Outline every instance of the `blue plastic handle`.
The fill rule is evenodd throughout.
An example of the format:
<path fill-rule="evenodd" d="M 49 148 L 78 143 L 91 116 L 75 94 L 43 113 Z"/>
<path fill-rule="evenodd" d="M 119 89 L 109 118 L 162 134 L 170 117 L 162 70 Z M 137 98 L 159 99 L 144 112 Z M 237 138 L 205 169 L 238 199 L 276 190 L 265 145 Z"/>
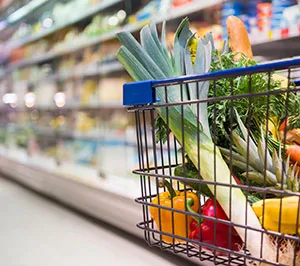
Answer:
<path fill-rule="evenodd" d="M 147 80 L 145 81 L 126 83 L 123 86 L 123 105 L 128 106 L 139 105 L 143 105 L 150 104 L 156 102 L 155 88 L 154 90 L 152 87 L 152 81 Z"/>

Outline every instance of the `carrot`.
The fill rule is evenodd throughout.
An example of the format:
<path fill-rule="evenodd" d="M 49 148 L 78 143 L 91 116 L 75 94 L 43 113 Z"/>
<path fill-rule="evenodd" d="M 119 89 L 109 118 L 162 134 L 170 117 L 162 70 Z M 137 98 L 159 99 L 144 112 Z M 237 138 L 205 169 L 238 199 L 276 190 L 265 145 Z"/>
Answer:
<path fill-rule="evenodd" d="M 300 164 L 300 145 L 294 144 L 293 145 L 287 146 L 286 154 L 289 155 L 291 160 L 295 163 L 296 163 Z"/>
<path fill-rule="evenodd" d="M 279 131 L 284 131 L 285 129 L 288 125 L 288 118 L 285 118 L 281 124 L 279 128 Z"/>
<path fill-rule="evenodd" d="M 285 139 L 286 144 L 296 144 L 300 145 L 300 128 L 293 129 L 286 132 L 286 136 L 284 136 L 286 127 L 290 125 L 289 124 L 288 118 L 285 118 L 281 124 L 279 128 L 279 131 L 281 140 L 283 140 Z"/>
<path fill-rule="evenodd" d="M 227 18 L 226 25 L 228 30 L 229 44 L 230 48 L 233 53 L 238 53 L 235 58 L 235 60 L 238 60 L 241 56 L 241 54 L 243 54 L 248 57 L 248 58 L 253 59 L 253 55 L 251 45 L 246 27 L 240 19 L 234 16 L 230 16 Z"/>

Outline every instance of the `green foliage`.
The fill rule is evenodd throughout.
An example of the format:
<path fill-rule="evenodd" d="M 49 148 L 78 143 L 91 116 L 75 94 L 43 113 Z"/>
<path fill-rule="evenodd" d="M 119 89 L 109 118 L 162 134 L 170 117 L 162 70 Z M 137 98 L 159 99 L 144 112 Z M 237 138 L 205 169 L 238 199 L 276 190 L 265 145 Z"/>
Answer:
<path fill-rule="evenodd" d="M 189 179 L 199 179 L 203 180 L 203 179 L 200 175 L 199 177 L 199 172 L 190 159 L 186 153 L 185 157 L 186 159 L 184 164 L 177 166 L 174 170 L 174 175 L 177 176 L 184 177 L 186 178 L 186 182 L 182 182 L 184 183 L 192 188 L 199 193 L 207 197 L 213 197 L 213 195 L 206 184 L 201 184 L 190 181 Z"/>
<path fill-rule="evenodd" d="M 232 129 L 237 129 L 236 119 L 230 119 L 235 107 L 245 125 L 249 126 L 255 137 L 260 135 L 260 126 L 266 124 L 266 119 L 267 109 L 269 112 L 269 119 L 276 117 L 278 121 L 282 121 L 286 116 L 286 106 L 288 110 L 289 120 L 289 129 L 296 128 L 300 128 L 300 118 L 299 114 L 300 108 L 300 95 L 290 92 L 286 101 L 286 93 L 276 95 L 253 97 L 249 99 L 245 98 L 233 100 L 225 100 L 208 104 L 208 114 L 210 129 L 213 136 L 214 128 L 214 122 L 216 126 L 216 144 L 225 147 L 229 147 L 230 143 L 230 138 L 229 134 L 232 121 Z M 230 78 L 219 79 L 214 82 L 211 82 L 209 90 L 209 97 L 218 97 L 251 93 L 266 92 L 270 90 L 280 89 L 280 81 L 274 79 L 266 73 L 257 73 L 250 76 L 249 75 Z M 221 54 L 215 49 L 214 54 L 215 61 L 212 62 L 211 67 L 212 72 L 216 71 L 236 68 L 256 65 L 255 61 L 243 56 L 237 62 L 234 59 L 235 54 L 230 52 Z M 156 121 L 157 137 L 157 141 L 161 139 L 164 143 L 167 138 L 167 133 L 166 126 L 163 120 Z M 270 143 L 270 148 L 279 148 Z"/>
<path fill-rule="evenodd" d="M 235 119 L 232 119 L 233 111 L 232 107 L 236 109 L 244 123 L 255 133 L 260 130 L 260 126 L 266 124 L 267 114 L 267 110 L 269 110 L 269 119 L 275 117 L 282 121 L 285 116 L 286 93 L 277 95 L 263 96 L 248 98 L 242 98 L 234 100 L 224 100 L 209 104 L 208 108 L 209 120 L 212 133 L 214 121 L 216 125 L 216 144 L 228 147 L 230 143 L 229 134 L 232 120 L 232 129 L 236 129 L 237 125 Z M 250 75 L 219 79 L 211 83 L 209 93 L 209 97 L 217 97 L 253 93 L 266 92 L 270 90 L 280 89 L 280 81 L 275 80 L 266 73 L 258 73 Z M 215 56 L 216 60 L 211 64 L 211 72 L 222 70 L 256 65 L 255 61 L 243 56 L 237 61 L 233 60 L 235 55 L 231 52 L 222 54 L 215 50 Z M 288 110 L 295 115 L 295 119 L 300 120 L 296 115 L 299 113 L 299 102 L 297 107 L 294 106 L 294 102 L 299 100 L 300 97 L 290 92 L 288 99 Z"/>
<path fill-rule="evenodd" d="M 159 143 L 161 140 L 163 144 L 164 143 L 167 141 L 169 133 L 169 131 L 167 127 L 167 125 L 164 121 L 160 116 L 158 116 L 155 121 L 156 139 L 156 143 Z"/>
<path fill-rule="evenodd" d="M 298 91 L 298 94 L 290 93 L 288 97 L 289 101 L 289 103 L 288 108 L 290 117 L 289 118 L 289 122 L 288 129 L 291 129 L 300 128 L 300 94 Z"/>

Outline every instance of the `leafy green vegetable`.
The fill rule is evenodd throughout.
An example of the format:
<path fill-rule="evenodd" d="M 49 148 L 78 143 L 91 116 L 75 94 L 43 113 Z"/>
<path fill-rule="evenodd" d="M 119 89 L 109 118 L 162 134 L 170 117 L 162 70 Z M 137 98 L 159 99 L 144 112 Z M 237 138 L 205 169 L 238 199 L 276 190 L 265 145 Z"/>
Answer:
<path fill-rule="evenodd" d="M 186 177 L 186 182 L 183 182 L 188 185 L 196 191 L 208 197 L 213 197 L 213 195 L 206 184 L 201 184 L 189 181 L 189 178 L 196 179 L 200 178 L 199 177 L 199 172 L 187 155 L 185 156 L 186 160 L 187 161 L 183 164 L 176 167 L 174 171 L 174 175 L 177 176 L 182 177 Z"/>
<path fill-rule="evenodd" d="M 288 129 L 300 128 L 300 118 L 299 114 L 300 108 L 300 94 L 288 93 L 288 100 L 286 103 L 286 93 L 276 95 L 255 97 L 250 100 L 246 98 L 234 100 L 227 100 L 219 101 L 214 104 L 208 104 L 208 114 L 210 129 L 210 133 L 213 133 L 215 128 L 216 138 L 214 139 L 218 145 L 225 147 L 229 147 L 230 143 L 230 137 L 229 132 L 231 124 L 232 107 L 236 109 L 241 117 L 242 121 L 252 130 L 255 137 L 260 137 L 260 126 L 266 124 L 266 120 L 267 108 L 269 111 L 269 120 L 275 119 L 280 122 L 285 118 L 287 114 L 285 110 L 288 109 L 289 123 Z M 271 90 L 280 89 L 280 81 L 274 79 L 265 73 L 257 73 L 250 76 L 241 76 L 234 78 L 218 79 L 215 83 L 211 82 L 208 93 L 209 97 L 218 97 L 242 94 L 264 92 Z M 215 59 L 211 64 L 211 72 L 236 68 L 256 65 L 256 62 L 244 56 L 237 61 L 234 60 L 235 54 L 228 51 L 225 47 L 221 53 L 213 49 L 213 58 Z M 166 126 L 162 121 L 158 121 L 156 127 L 158 140 L 166 141 Z M 270 148 L 278 148 L 278 145 L 270 140 L 268 144 Z M 236 129 L 237 125 L 236 121 L 232 118 L 232 129 Z M 203 60 L 204 56 L 200 57 L 200 51 L 196 60 Z M 198 50 L 203 52 L 204 48 L 198 45 Z M 203 73 L 203 69 L 198 69 L 199 73 Z M 203 85 L 201 91 L 206 92 Z M 190 91 L 196 91 L 193 87 Z M 201 62 L 200 66 L 205 63 Z M 203 110 L 207 109 L 204 106 Z"/>
<path fill-rule="evenodd" d="M 269 120 L 275 118 L 279 121 L 283 120 L 286 115 L 286 93 L 275 95 L 255 97 L 249 99 L 245 98 L 233 100 L 228 100 L 218 101 L 214 104 L 209 104 L 208 108 L 209 122 L 212 133 L 215 127 L 216 138 L 215 143 L 224 147 L 229 147 L 230 143 L 230 137 L 229 133 L 231 128 L 231 120 L 232 122 L 232 129 L 238 128 L 235 120 L 231 118 L 233 113 L 232 107 L 236 109 L 244 123 L 249 126 L 255 136 L 260 134 L 260 127 L 266 124 L 266 120 L 267 108 L 269 111 Z M 216 97 L 227 96 L 251 93 L 265 92 L 271 90 L 280 89 L 280 81 L 274 79 L 264 72 L 250 75 L 242 76 L 233 78 L 219 79 L 210 85 L 209 97 Z M 235 54 L 230 52 L 221 54 L 215 50 L 215 56 L 216 60 L 211 63 L 211 72 L 222 70 L 256 65 L 256 62 L 244 56 L 237 61 L 234 60 Z M 300 118 L 299 114 L 300 106 L 300 94 L 289 93 L 287 106 L 289 111 L 289 116 L 293 116 L 290 121 L 293 128 L 300 125 Z"/>
<path fill-rule="evenodd" d="M 299 92 L 296 94 L 292 93 L 288 95 L 289 102 L 288 109 L 290 114 L 289 121 L 288 129 L 291 129 L 300 128 L 300 114 L 299 116 L 300 110 L 300 94 Z"/>
<path fill-rule="evenodd" d="M 257 195 L 249 194 L 248 197 L 248 201 L 251 205 L 256 202 L 261 200 L 262 198 Z"/>
<path fill-rule="evenodd" d="M 167 141 L 169 133 L 169 130 L 167 129 L 167 125 L 163 119 L 159 116 L 155 119 L 156 141 L 156 143 L 159 143 L 161 140 L 163 144 Z"/>

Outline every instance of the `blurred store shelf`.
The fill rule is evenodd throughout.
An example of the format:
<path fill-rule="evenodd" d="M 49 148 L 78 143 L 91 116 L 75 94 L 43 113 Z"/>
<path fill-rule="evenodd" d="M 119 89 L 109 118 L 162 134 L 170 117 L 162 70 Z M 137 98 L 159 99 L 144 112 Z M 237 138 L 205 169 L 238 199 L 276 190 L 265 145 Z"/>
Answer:
<path fill-rule="evenodd" d="M 77 71 L 78 73 L 73 72 L 63 73 L 58 73 L 56 74 L 54 79 L 57 80 L 65 80 L 71 78 L 79 78 L 97 76 L 101 76 L 124 70 L 124 67 L 117 61 L 114 62 L 101 64 L 101 65 L 90 68 L 88 66 L 81 71 Z"/>
<path fill-rule="evenodd" d="M 191 14 L 213 7 L 222 3 L 224 1 L 220 0 L 213 0 L 207 1 L 198 0 L 194 1 L 189 4 L 186 4 L 183 8 L 182 6 L 176 7 L 171 8 L 165 15 L 155 17 L 153 20 L 156 24 L 161 23 L 164 21 L 168 21 L 180 18 L 185 16 Z"/>
<path fill-rule="evenodd" d="M 43 55 L 32 58 L 19 61 L 15 63 L 10 64 L 8 71 L 12 71 L 18 68 L 21 68 L 51 60 L 55 58 L 70 54 L 78 51 L 87 47 L 95 45 L 99 43 L 113 39 L 117 33 L 121 31 L 123 29 L 117 29 L 101 35 L 97 37 L 94 37 L 90 39 L 83 42 L 84 43 L 74 45 L 74 46 L 67 49 L 63 49 L 58 51 L 51 51 Z M 136 29 L 139 29 L 136 27 L 135 25 Z"/>
<path fill-rule="evenodd" d="M 0 4 L 0 12 L 2 12 L 6 10 L 7 9 L 8 9 L 17 2 L 20 0 L 10 0 L 8 1 L 2 1 Z"/>
<path fill-rule="evenodd" d="M 124 69 L 124 67 L 117 61 L 107 63 L 97 64 L 90 66 L 84 66 L 82 69 L 78 70 L 59 72 L 52 74 L 48 76 L 37 79 L 34 81 L 44 81 L 48 80 L 57 81 L 61 81 L 66 80 L 72 78 L 80 78 L 96 76 L 105 76 L 105 75 L 121 71 L 125 70 Z M 8 73 L 5 71 L 1 73 L 0 74 L 0 79 L 6 77 L 4 76 Z"/>
<path fill-rule="evenodd" d="M 259 56 L 263 56 L 267 58 L 277 59 L 296 56 L 297 55 L 299 55 L 300 51 L 300 34 L 296 34 L 285 38 L 279 38 L 262 40 L 258 42 L 254 42 L 252 46 L 253 52 L 254 54 Z"/>
<path fill-rule="evenodd" d="M 87 111 L 91 110 L 112 109 L 124 109 L 124 105 L 123 107 L 121 103 L 116 101 L 114 102 L 92 103 L 84 105 L 78 104 L 68 104 L 63 107 L 58 108 L 54 105 L 48 106 L 40 106 L 38 105 L 33 108 L 27 108 L 23 107 L 23 108 L 18 107 L 14 108 L 0 107 L 0 111 L 4 113 L 11 112 L 29 112 L 34 110 L 41 111 L 51 112 L 55 112 L 60 113 L 58 112 L 73 111 Z"/>
<path fill-rule="evenodd" d="M 278 58 L 289 57 L 293 56 L 298 55 L 299 49 L 300 35 L 299 34 L 285 38 L 267 39 L 254 42 L 252 46 L 255 55 L 263 55 L 267 57 Z M 96 38 L 89 42 L 73 48 L 57 52 L 50 52 L 42 56 L 31 59 L 22 60 L 18 62 L 11 64 L 7 71 L 0 76 L 5 76 L 9 72 L 19 68 L 21 68 L 40 63 L 51 60 L 58 57 L 75 52 L 79 50 L 114 38 L 115 34 L 121 29 L 102 35 Z M 118 63 L 114 64 L 116 65 L 103 67 L 96 71 L 92 71 L 81 74 L 83 76 L 104 75 L 112 72 L 121 70 L 124 68 Z M 140 29 L 144 24 L 137 24 L 125 26 L 122 30 L 127 31 L 134 32 Z M 57 79 L 60 79 L 59 74 Z"/>
<path fill-rule="evenodd" d="M 102 2 L 96 6 L 92 6 L 84 13 L 79 17 L 72 20 L 66 22 L 66 23 L 55 26 L 38 34 L 24 38 L 20 40 L 15 40 L 10 43 L 11 47 L 14 48 L 20 47 L 32 42 L 36 41 L 56 32 L 66 27 L 70 26 L 90 17 L 106 9 L 124 1 L 125 0 L 109 0 L 111 1 L 106 1 Z"/>
<path fill-rule="evenodd" d="M 110 31 L 99 36 L 84 40 L 82 43 L 77 44 L 72 47 L 68 47 L 67 49 L 63 49 L 58 51 L 51 51 L 43 55 L 32 58 L 19 61 L 11 64 L 9 68 L 9 71 L 19 68 L 21 68 L 51 60 L 55 58 L 70 54 L 78 51 L 87 47 L 95 45 L 115 38 L 117 33 L 122 31 L 135 32 L 141 29 L 145 24 L 149 23 L 148 19 L 147 21 L 143 21 L 125 25 L 124 26 Z M 223 2 L 220 0 L 213 0 L 205 2 L 201 1 L 196 1 L 192 3 L 187 5 L 183 8 L 178 7 L 176 8 L 172 8 L 167 14 L 163 15 L 158 15 L 151 20 L 157 24 L 161 23 L 164 21 L 168 21 L 180 18 L 185 16 L 191 13 L 197 12 L 217 5 Z"/>

